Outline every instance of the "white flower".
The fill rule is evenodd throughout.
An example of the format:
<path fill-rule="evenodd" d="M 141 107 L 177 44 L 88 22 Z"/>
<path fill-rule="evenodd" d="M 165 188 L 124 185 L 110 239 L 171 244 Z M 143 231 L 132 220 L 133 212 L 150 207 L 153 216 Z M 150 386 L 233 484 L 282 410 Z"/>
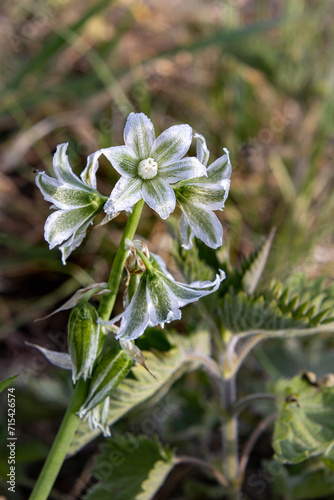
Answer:
<path fill-rule="evenodd" d="M 174 192 L 170 184 L 186 179 L 197 177 L 206 176 L 206 169 L 196 157 L 188 157 L 181 159 L 187 152 L 191 144 L 192 138 L 192 128 L 188 125 L 179 125 L 173 126 L 163 132 L 159 137 L 155 138 L 154 128 L 150 119 L 143 113 L 131 113 L 127 120 L 124 131 L 124 146 L 112 147 L 101 150 L 121 176 L 104 208 L 106 213 L 113 214 L 122 210 L 130 210 L 141 198 L 165 220 L 175 209 L 176 201 Z"/>
<path fill-rule="evenodd" d="M 123 313 L 121 323 L 116 338 L 126 341 L 135 339 L 142 335 L 148 326 L 155 326 L 161 324 L 168 323 L 174 320 L 179 320 L 182 316 L 180 308 L 218 290 L 220 284 L 225 278 L 225 273 L 220 270 L 220 274 L 217 274 L 214 281 L 194 282 L 189 285 L 177 282 L 167 270 L 162 258 L 151 253 L 151 264 L 146 270 L 142 276 L 139 285 L 128 306 Z M 113 325 L 118 317 L 109 322 L 99 319 L 98 323 L 102 325 Z"/>
<path fill-rule="evenodd" d="M 183 247 L 188 250 L 193 246 L 192 240 L 194 236 L 201 240 L 208 246 L 212 248 L 217 248 L 222 245 L 223 229 L 219 220 L 213 211 L 222 209 L 228 196 L 230 184 L 230 179 L 232 167 L 230 161 L 228 150 L 224 148 L 225 154 L 219 158 L 207 168 L 207 177 L 201 177 L 196 179 L 184 180 L 173 186 L 178 204 L 181 208 L 183 213 L 181 218 L 180 229 Z M 193 135 L 197 141 L 197 159 L 206 166 L 209 158 L 209 154 L 204 137 L 198 134 Z"/>
<path fill-rule="evenodd" d="M 66 154 L 68 142 L 57 146 L 53 161 L 53 167 L 56 178 L 51 177 L 42 172 L 37 175 L 36 182 L 45 199 L 53 204 L 51 208 L 58 209 L 47 218 L 44 230 L 45 240 L 49 243 L 50 249 L 62 243 L 61 248 L 63 265 L 72 251 L 80 245 L 85 236 L 88 226 L 92 223 L 93 219 L 101 210 L 103 205 L 107 198 L 101 195 L 96 188 L 96 171 L 98 167 L 98 161 L 101 151 L 97 151 L 88 157 L 86 167 L 79 178 L 73 173 Z"/>

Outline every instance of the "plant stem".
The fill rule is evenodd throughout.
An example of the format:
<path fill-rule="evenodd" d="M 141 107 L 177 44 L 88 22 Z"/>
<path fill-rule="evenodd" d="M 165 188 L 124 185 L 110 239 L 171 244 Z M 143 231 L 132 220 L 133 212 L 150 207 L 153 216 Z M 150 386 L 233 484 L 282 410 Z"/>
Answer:
<path fill-rule="evenodd" d="M 127 255 L 127 251 L 125 248 L 125 238 L 132 240 L 135 234 L 137 228 L 144 203 L 144 200 L 140 200 L 134 207 L 132 212 L 129 217 L 118 249 L 114 260 L 108 282 L 108 287 L 111 292 L 103 296 L 100 305 L 98 312 L 100 318 L 105 321 L 109 320 L 117 295 Z"/>
<path fill-rule="evenodd" d="M 235 378 L 233 377 L 222 381 L 222 392 L 221 396 L 222 402 L 222 406 L 225 416 L 222 427 L 222 441 L 223 463 L 224 472 L 229 484 L 229 498 L 232 500 L 238 500 L 240 488 L 239 479 L 238 444 L 238 425 L 237 416 L 230 413 L 231 406 L 234 402 L 236 398 L 235 383 Z"/>
<path fill-rule="evenodd" d="M 60 428 L 38 479 L 29 500 L 45 500 L 47 499 L 57 477 L 80 421 L 79 417 L 76 414 L 86 399 L 87 383 L 80 379 L 77 383 L 70 403 L 66 412 Z M 115 257 L 108 282 L 109 294 L 103 296 L 99 309 L 99 316 L 104 320 L 108 320 L 112 311 L 118 291 L 127 255 L 127 251 L 125 247 L 125 238 L 133 239 L 135 233 L 137 228 L 144 203 L 141 199 L 135 206 L 132 213 L 128 218 L 121 242 Z"/>
<path fill-rule="evenodd" d="M 86 395 L 86 384 L 81 378 L 76 385 L 71 402 L 68 407 L 60 428 L 41 472 L 29 499 L 30 500 L 46 500 L 49 495 L 60 470 L 80 421 L 79 417 L 76 414 L 83 403 Z"/>

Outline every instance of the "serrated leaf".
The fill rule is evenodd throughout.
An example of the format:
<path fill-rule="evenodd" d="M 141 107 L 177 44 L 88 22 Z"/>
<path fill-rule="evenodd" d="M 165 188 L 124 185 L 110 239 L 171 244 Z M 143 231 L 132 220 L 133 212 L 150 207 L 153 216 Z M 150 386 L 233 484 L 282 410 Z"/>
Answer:
<path fill-rule="evenodd" d="M 310 309 L 308 305 L 303 304 L 303 308 L 298 307 L 298 297 L 294 297 L 286 303 L 288 293 L 285 289 L 282 293 L 282 290 L 276 287 L 274 291 L 265 293 L 261 295 L 250 297 L 243 292 L 233 295 L 227 293 L 221 301 L 221 317 L 224 328 L 242 337 L 246 337 L 252 335 L 263 335 L 265 338 L 281 336 L 299 336 L 324 332 L 330 332 L 334 330 L 334 322 L 325 323 L 319 315 L 310 317 Z"/>
<path fill-rule="evenodd" d="M 230 290 L 236 292 L 243 291 L 249 294 L 253 294 L 260 279 L 267 261 L 272 243 L 275 233 L 275 229 L 273 229 L 266 240 L 253 252 L 241 262 L 240 269 L 235 269 L 233 272 L 227 273 L 227 277 L 220 287 L 220 295 L 223 295 Z"/>
<path fill-rule="evenodd" d="M 170 333 L 168 335 L 168 340 L 170 344 L 176 346 L 169 351 L 161 353 L 144 352 L 147 365 L 151 372 L 155 374 L 156 380 L 145 370 L 140 366 L 136 365 L 132 367 L 131 371 L 135 378 L 128 378 L 122 381 L 118 387 L 110 397 L 110 408 L 108 422 L 109 427 L 137 406 L 149 400 L 150 404 L 152 404 L 163 396 L 173 384 L 178 379 L 186 372 L 195 369 L 200 365 L 200 361 L 196 362 L 187 357 L 187 353 L 191 351 L 199 352 L 202 354 L 209 354 L 210 350 L 210 334 L 205 330 L 199 329 L 195 334 L 188 337 Z M 86 422 L 81 421 L 77 432 L 72 443 L 69 451 L 69 455 L 73 455 L 84 446 L 100 434 L 101 431 L 97 429 L 91 430 Z"/>
<path fill-rule="evenodd" d="M 102 452 L 96 459 L 96 466 L 92 473 L 101 481 L 92 488 L 85 497 L 85 500 L 127 500 L 151 500 L 173 467 L 173 457 L 169 450 L 163 447 L 156 439 L 145 436 L 136 436 L 129 434 L 116 436 L 107 441 L 101 448 Z"/>
<path fill-rule="evenodd" d="M 0 393 L 4 391 L 7 387 L 9 387 L 14 380 L 19 376 L 17 375 L 10 377 L 0 382 Z"/>
<path fill-rule="evenodd" d="M 309 458 L 319 456 L 334 461 L 334 421 L 333 417 L 334 397 L 334 387 L 319 387 L 315 384 L 310 383 L 305 376 L 299 375 L 290 380 L 281 379 L 274 385 L 274 390 L 279 396 L 278 408 L 279 412 L 275 425 L 273 440 L 273 447 L 275 451 L 275 458 L 284 463 L 297 464 Z"/>
<path fill-rule="evenodd" d="M 248 294 L 253 294 L 256 288 L 261 277 L 267 261 L 276 229 L 273 229 L 266 240 L 258 250 L 255 257 L 253 261 L 249 262 L 249 267 L 244 272 L 242 279 L 242 286 L 244 291 Z"/>

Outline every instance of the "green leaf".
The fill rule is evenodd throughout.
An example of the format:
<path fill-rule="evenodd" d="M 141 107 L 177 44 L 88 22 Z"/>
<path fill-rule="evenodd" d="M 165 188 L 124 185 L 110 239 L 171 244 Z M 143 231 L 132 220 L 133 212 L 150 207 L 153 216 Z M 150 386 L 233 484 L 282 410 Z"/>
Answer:
<path fill-rule="evenodd" d="M 299 296 L 289 297 L 289 290 L 283 288 L 282 284 L 276 284 L 273 289 L 257 296 L 248 296 L 245 292 L 240 292 L 236 294 L 226 294 L 221 300 L 221 318 L 224 328 L 242 337 L 246 337 L 252 335 L 263 335 L 264 338 L 290 336 L 299 336 L 325 332 L 332 332 L 334 328 L 334 321 L 327 322 L 325 317 L 329 311 L 321 311 L 321 306 L 316 308 L 312 302 L 299 304 Z"/>
<path fill-rule="evenodd" d="M 170 333 L 168 335 L 168 340 L 170 344 L 176 346 L 169 351 L 160 353 L 144 352 L 147 366 L 157 379 L 155 379 L 144 369 L 139 365 L 133 366 L 131 372 L 135 377 L 124 379 L 110 397 L 110 408 L 108 422 L 110 426 L 124 416 L 131 410 L 143 403 L 148 401 L 153 404 L 164 396 L 175 381 L 179 379 L 185 372 L 193 370 L 200 366 L 200 361 L 196 362 L 188 356 L 188 352 L 198 352 L 204 355 L 210 353 L 210 334 L 204 329 L 199 329 L 195 334 L 188 337 Z M 77 432 L 72 443 L 69 452 L 69 456 L 74 454 L 93 439 L 100 434 L 101 431 L 97 429 L 93 430 L 89 429 L 87 422 L 81 421 Z"/>
<path fill-rule="evenodd" d="M 284 463 L 297 464 L 309 458 L 319 456 L 334 461 L 334 421 L 333 417 L 334 397 L 334 387 L 323 387 L 320 382 L 313 381 L 304 374 L 296 376 L 291 380 L 281 379 L 274 385 L 274 390 L 279 396 L 278 408 L 279 412 L 274 431 L 273 440 L 273 447 L 275 451 L 275 458 Z"/>
<path fill-rule="evenodd" d="M 4 391 L 7 387 L 9 387 L 14 380 L 18 377 L 18 375 L 14 375 L 14 376 L 8 378 L 0 382 L 0 393 Z"/>
<path fill-rule="evenodd" d="M 232 272 L 228 272 L 226 280 L 222 284 L 220 288 L 220 294 L 223 295 L 228 291 L 233 290 L 236 292 L 243 291 L 249 294 L 253 294 L 260 279 L 268 258 L 275 233 L 275 229 L 273 229 L 266 240 L 253 252 L 241 262 L 240 269 L 236 269 Z"/>
<path fill-rule="evenodd" d="M 156 439 L 152 439 L 145 436 L 135 436 L 130 434 L 126 435 L 117 435 L 101 446 L 102 453 L 96 457 L 96 466 L 92 473 L 101 481 L 93 487 L 85 497 L 85 500 L 127 500 L 150 500 L 158 490 L 173 467 L 173 457 L 168 448 L 164 448 Z"/>
<path fill-rule="evenodd" d="M 286 498 L 290 500 L 309 500 L 313 499 L 317 500 L 324 497 L 333 496 L 334 492 L 334 474 L 324 464 L 322 460 L 316 459 L 310 459 L 300 465 L 285 467 L 278 462 L 273 460 L 264 463 L 264 467 L 274 480 L 273 487 L 273 492 L 280 498 Z"/>

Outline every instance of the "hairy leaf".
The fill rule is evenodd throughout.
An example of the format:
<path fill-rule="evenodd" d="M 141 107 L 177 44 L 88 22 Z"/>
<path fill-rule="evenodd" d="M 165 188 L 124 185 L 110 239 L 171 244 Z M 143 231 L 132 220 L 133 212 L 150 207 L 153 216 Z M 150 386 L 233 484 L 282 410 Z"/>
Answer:
<path fill-rule="evenodd" d="M 108 440 L 101 448 L 102 452 L 96 459 L 96 465 L 92 473 L 101 481 L 92 488 L 85 498 L 87 500 L 127 500 L 150 500 L 161 486 L 173 466 L 172 455 L 168 448 L 164 448 L 157 440 L 144 436 L 118 435 Z"/>
<path fill-rule="evenodd" d="M 284 463 L 297 464 L 309 458 L 318 456 L 334 461 L 334 421 L 333 417 L 334 397 L 334 387 L 323 386 L 321 381 L 317 381 L 307 374 L 301 374 L 290 380 L 281 379 L 274 385 L 274 390 L 279 395 L 278 407 L 279 412 L 275 427 L 273 438 L 273 447 L 275 451 L 275 458 Z"/>

